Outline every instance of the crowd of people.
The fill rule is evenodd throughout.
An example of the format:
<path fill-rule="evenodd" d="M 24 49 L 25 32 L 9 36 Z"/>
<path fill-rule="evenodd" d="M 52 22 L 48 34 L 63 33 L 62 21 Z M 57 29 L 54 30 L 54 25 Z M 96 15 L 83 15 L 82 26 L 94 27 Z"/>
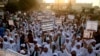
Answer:
<path fill-rule="evenodd" d="M 31 14 L 18 12 L 19 13 L 11 14 L 8 13 L 5 18 L 10 20 L 13 20 L 14 21 L 14 25 L 9 25 L 8 27 L 8 22 L 6 22 L 2 20 L 0 20 L 0 48 L 5 50 L 10 49 L 24 55 L 29 56 L 95 56 L 100 55 L 100 43 L 97 43 L 96 45 L 96 40 L 94 38 L 90 39 L 84 39 L 83 36 L 83 30 L 85 29 L 86 25 L 87 24 L 83 22 L 79 23 L 76 23 L 80 21 L 76 20 L 70 21 L 65 20 L 69 18 L 67 17 L 66 16 L 64 20 L 62 20 L 62 24 L 60 25 L 54 24 L 54 26 L 53 30 L 49 31 L 42 31 L 41 24 L 42 26 L 41 20 L 37 20 L 38 16 L 36 12 L 32 13 Z M 53 18 L 59 18 L 54 15 L 55 17 Z"/>

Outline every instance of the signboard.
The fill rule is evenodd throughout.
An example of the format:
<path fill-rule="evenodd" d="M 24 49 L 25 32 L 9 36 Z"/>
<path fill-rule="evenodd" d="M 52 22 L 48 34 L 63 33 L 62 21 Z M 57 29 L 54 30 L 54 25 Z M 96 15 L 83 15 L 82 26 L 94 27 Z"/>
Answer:
<path fill-rule="evenodd" d="M 41 27 L 43 31 L 46 31 L 53 30 L 54 24 L 54 19 L 42 19 L 41 23 L 42 23 Z"/>
<path fill-rule="evenodd" d="M 56 19 L 55 22 L 56 25 L 62 25 L 62 20 L 60 19 Z"/>
<path fill-rule="evenodd" d="M 68 19 L 72 19 L 71 20 L 75 19 L 75 16 L 73 15 L 68 15 Z"/>
<path fill-rule="evenodd" d="M 93 38 L 93 31 L 90 31 L 84 30 L 83 38 Z"/>
<path fill-rule="evenodd" d="M 86 26 L 86 30 L 88 30 L 97 31 L 98 29 L 98 21 L 87 21 Z"/>
<path fill-rule="evenodd" d="M 39 16 L 37 17 L 39 21 L 40 20 L 41 20 L 45 17 L 43 16 Z"/>
<path fill-rule="evenodd" d="M 8 20 L 9 25 L 15 26 L 14 25 L 14 21 L 12 20 Z"/>

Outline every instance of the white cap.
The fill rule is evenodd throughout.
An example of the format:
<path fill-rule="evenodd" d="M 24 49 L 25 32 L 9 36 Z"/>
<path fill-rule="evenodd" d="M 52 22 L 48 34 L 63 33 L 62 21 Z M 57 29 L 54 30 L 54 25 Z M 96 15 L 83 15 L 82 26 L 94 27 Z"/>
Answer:
<path fill-rule="evenodd" d="M 77 45 L 81 46 L 81 43 L 77 43 L 76 46 L 79 46 Z"/>
<path fill-rule="evenodd" d="M 21 44 L 22 47 L 25 47 L 25 44 Z"/>
<path fill-rule="evenodd" d="M 58 54 L 56 53 L 54 53 L 52 54 L 58 56 Z"/>
<path fill-rule="evenodd" d="M 17 34 L 16 32 L 15 36 L 19 35 Z"/>
<path fill-rule="evenodd" d="M 15 39 L 12 38 L 10 38 L 8 39 L 13 41 Z"/>
<path fill-rule="evenodd" d="M 66 40 L 70 40 L 70 38 L 66 38 Z"/>
<path fill-rule="evenodd" d="M 46 45 L 48 43 L 44 42 L 43 41 L 43 45 Z"/>
<path fill-rule="evenodd" d="M 47 36 L 46 40 L 50 40 L 49 36 L 48 38 Z"/>
<path fill-rule="evenodd" d="M 95 42 L 97 41 L 93 39 L 92 40 L 91 38 L 90 43 Z"/>
<path fill-rule="evenodd" d="M 8 36 L 6 35 L 3 37 L 6 38 Z"/>
<path fill-rule="evenodd" d="M 49 48 L 49 46 L 47 45 L 45 45 L 44 48 Z"/>
<path fill-rule="evenodd" d="M 76 51 L 76 48 L 74 46 L 71 50 L 71 52 L 74 51 Z"/>
<path fill-rule="evenodd" d="M 52 42 L 52 45 L 55 45 L 55 42 Z"/>
<path fill-rule="evenodd" d="M 77 36 L 77 38 L 82 38 L 79 36 Z"/>
<path fill-rule="evenodd" d="M 39 47 L 41 47 L 41 45 L 39 44 L 36 45 Z"/>
<path fill-rule="evenodd" d="M 33 40 L 37 42 L 38 40 L 39 39 L 35 39 Z"/>
<path fill-rule="evenodd" d="M 23 50 L 20 51 L 21 54 L 25 54 L 25 51 Z"/>
<path fill-rule="evenodd" d="M 58 34 L 61 34 L 60 30 L 59 32 L 58 30 Z"/>

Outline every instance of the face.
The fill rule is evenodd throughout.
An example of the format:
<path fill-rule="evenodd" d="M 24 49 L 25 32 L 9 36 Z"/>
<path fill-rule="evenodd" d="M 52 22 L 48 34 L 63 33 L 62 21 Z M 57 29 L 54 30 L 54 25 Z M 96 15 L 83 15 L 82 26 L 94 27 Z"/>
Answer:
<path fill-rule="evenodd" d="M 93 49 L 89 47 L 88 50 L 89 53 L 92 53 Z"/>
<path fill-rule="evenodd" d="M 44 52 L 47 52 L 49 50 L 46 48 L 44 48 Z"/>
<path fill-rule="evenodd" d="M 36 50 L 34 51 L 39 51 L 39 47 L 37 46 L 36 45 L 34 49 Z"/>
<path fill-rule="evenodd" d="M 80 49 L 80 45 L 75 46 L 78 48 L 76 49 Z"/>
<path fill-rule="evenodd" d="M 76 56 L 76 53 L 77 52 L 73 51 L 71 52 L 72 56 Z"/>
<path fill-rule="evenodd" d="M 94 47 L 96 43 L 94 42 L 92 44 Z"/>
<path fill-rule="evenodd" d="M 28 38 L 25 38 L 25 42 L 27 43 L 28 42 Z"/>
<path fill-rule="evenodd" d="M 69 43 L 69 41 L 70 40 L 66 39 L 66 42 Z"/>
<path fill-rule="evenodd" d="M 14 41 L 10 40 L 11 45 Z"/>

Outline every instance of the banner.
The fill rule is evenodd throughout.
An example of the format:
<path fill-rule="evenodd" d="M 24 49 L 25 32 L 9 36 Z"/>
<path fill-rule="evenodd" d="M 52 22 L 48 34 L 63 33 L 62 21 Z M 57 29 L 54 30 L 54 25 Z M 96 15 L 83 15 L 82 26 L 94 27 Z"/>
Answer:
<path fill-rule="evenodd" d="M 93 31 L 90 31 L 84 30 L 83 38 L 93 38 Z"/>
<path fill-rule="evenodd" d="M 55 24 L 60 26 L 61 24 L 62 26 L 62 19 L 61 18 L 57 18 L 56 20 L 55 18 Z"/>
<path fill-rule="evenodd" d="M 87 21 L 86 26 L 86 30 L 88 30 L 97 31 L 98 29 L 98 21 Z"/>
<path fill-rule="evenodd" d="M 42 24 L 41 27 L 43 31 L 46 31 L 53 30 L 54 24 L 54 19 L 49 19 L 51 18 L 47 19 L 42 19 L 41 24 Z"/>
<path fill-rule="evenodd" d="M 9 49 L 7 50 L 0 49 L 0 56 L 25 56 L 27 55 L 23 55 L 19 53 Z"/>
<path fill-rule="evenodd" d="M 72 19 L 71 20 L 75 19 L 75 16 L 73 15 L 68 15 L 68 19 Z"/>
<path fill-rule="evenodd" d="M 15 26 L 14 25 L 14 21 L 12 20 L 8 20 L 9 25 Z"/>

